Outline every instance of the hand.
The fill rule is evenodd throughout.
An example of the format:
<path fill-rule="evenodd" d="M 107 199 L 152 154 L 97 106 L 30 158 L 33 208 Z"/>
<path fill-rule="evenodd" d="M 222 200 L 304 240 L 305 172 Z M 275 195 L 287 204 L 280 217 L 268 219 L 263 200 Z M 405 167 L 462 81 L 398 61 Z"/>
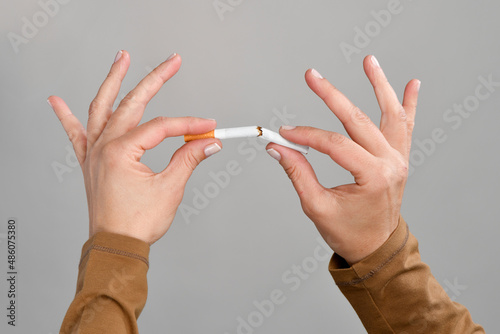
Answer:
<path fill-rule="evenodd" d="M 181 57 L 175 54 L 156 68 L 139 83 L 121 102 L 116 110 L 111 111 L 130 63 L 130 56 L 126 51 L 120 51 L 108 75 L 90 106 L 86 131 L 61 98 L 52 95 L 48 100 L 62 124 L 72 144 L 83 172 L 89 211 L 89 231 L 90 237 L 101 230 L 133 237 L 152 244 L 164 235 L 170 226 L 183 196 L 185 185 L 195 167 L 205 158 L 221 149 L 221 142 L 215 138 L 195 141 L 185 144 L 174 153 L 168 166 L 161 173 L 155 173 L 140 161 L 145 151 L 151 149 L 168 137 L 203 133 L 213 130 L 216 125 L 216 121 L 190 117 L 180 118 L 159 117 L 138 126 L 147 104 L 156 94 L 165 82 L 175 75 L 181 64 Z"/>
<path fill-rule="evenodd" d="M 367 56 L 364 61 L 364 69 L 373 87 L 382 113 L 380 129 L 359 109 L 315 70 L 308 70 L 305 77 L 310 88 L 321 98 L 342 123 L 350 138 L 340 134 L 310 127 L 281 127 L 280 134 L 285 138 L 296 143 L 309 146 L 327 155 L 353 175 L 355 183 L 340 186 L 330 189 L 324 187 L 319 183 L 312 167 L 303 155 L 293 150 L 274 144 L 268 144 L 269 153 L 278 160 L 290 178 L 298 194 L 305 214 L 314 222 L 323 238 L 333 250 L 350 264 L 356 263 L 372 253 L 386 241 L 398 224 L 403 193 L 408 174 L 409 156 L 420 82 L 416 80 L 410 81 L 406 87 L 402 106 L 374 56 Z"/>

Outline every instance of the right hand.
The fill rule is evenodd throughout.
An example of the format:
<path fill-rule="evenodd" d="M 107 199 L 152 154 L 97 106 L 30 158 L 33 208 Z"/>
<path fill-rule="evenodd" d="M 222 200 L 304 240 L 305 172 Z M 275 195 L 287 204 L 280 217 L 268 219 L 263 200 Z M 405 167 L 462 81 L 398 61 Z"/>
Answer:
<path fill-rule="evenodd" d="M 403 193 L 408 174 L 410 148 L 420 82 L 416 79 L 409 82 L 405 91 L 403 103 L 401 104 L 378 63 L 373 56 L 367 56 L 364 62 L 364 69 L 374 89 L 382 114 L 380 130 L 366 115 L 325 79 L 313 70 L 306 71 L 306 80 L 309 86 L 327 105 L 343 124 L 351 139 L 333 132 L 307 127 L 281 127 L 280 134 L 287 139 L 298 144 L 309 146 L 325 154 L 352 174 L 355 182 L 330 189 L 322 186 L 318 181 L 312 167 L 302 154 L 290 149 L 274 144 L 268 144 L 268 152 L 278 160 L 290 178 L 300 198 L 302 207 L 307 216 L 314 222 L 320 233 L 331 248 L 351 265 L 370 255 L 387 240 L 398 224 Z"/>
<path fill-rule="evenodd" d="M 205 139 L 186 143 L 174 153 L 170 162 L 162 172 L 155 173 L 140 161 L 145 151 L 153 148 L 169 137 L 203 133 L 213 130 L 216 126 L 215 120 L 188 117 L 180 118 L 159 117 L 138 126 L 148 103 L 160 89 L 178 70 L 181 64 L 180 56 L 176 55 L 161 64 L 148 75 L 122 100 L 117 109 L 113 112 L 112 108 L 130 63 L 129 53 L 121 51 L 89 109 L 89 117 L 86 130 L 61 98 L 52 95 L 48 100 L 62 124 L 72 144 L 83 172 L 89 211 L 89 237 L 100 231 L 116 233 L 136 238 L 152 244 L 164 235 L 170 226 L 183 196 L 185 185 L 196 166 L 207 157 L 219 151 L 222 145 L 219 139 Z"/>

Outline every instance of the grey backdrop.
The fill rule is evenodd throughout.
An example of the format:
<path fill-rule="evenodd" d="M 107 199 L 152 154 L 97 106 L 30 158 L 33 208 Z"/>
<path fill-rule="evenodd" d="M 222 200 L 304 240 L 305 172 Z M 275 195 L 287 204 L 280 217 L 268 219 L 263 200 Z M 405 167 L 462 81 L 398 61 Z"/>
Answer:
<path fill-rule="evenodd" d="M 260 1 L 256 0 L 156 1 L 76 1 L 28 0 L 3 2 L 0 13 L 1 89 L 1 236 L 4 240 L 7 218 L 18 218 L 19 278 L 18 327 L 6 326 L 6 279 L 0 279 L 1 333 L 56 333 L 74 294 L 81 245 L 87 240 L 87 209 L 81 173 L 70 153 L 68 139 L 45 99 L 52 94 L 63 97 L 79 119 L 84 123 L 89 105 L 119 49 L 130 51 L 132 62 L 120 94 L 122 98 L 141 78 L 173 52 L 183 55 L 182 70 L 164 87 L 147 108 L 143 122 L 160 115 L 173 116 L 190 115 L 217 119 L 220 127 L 255 125 L 273 127 L 283 124 L 309 125 L 345 133 L 340 123 L 306 85 L 302 76 L 308 67 L 315 67 L 378 123 L 380 111 L 362 68 L 363 56 L 375 54 L 400 97 L 407 81 L 418 77 L 422 82 L 411 164 L 412 168 L 402 212 L 420 243 L 422 256 L 452 298 L 468 307 L 474 319 L 490 332 L 498 331 L 499 302 L 498 275 L 499 194 L 498 159 L 500 89 L 499 48 L 498 41 L 500 5 L 499 1 L 388 1 Z M 223 151 L 201 164 L 189 182 L 183 204 L 199 211 L 186 218 L 179 213 L 167 235 L 152 247 L 148 302 L 138 322 L 142 333 L 237 333 L 238 317 L 258 319 L 254 302 L 267 299 L 275 288 L 282 291 L 286 300 L 252 330 L 256 333 L 364 333 L 359 319 L 331 280 L 325 260 L 312 260 L 319 234 L 300 208 L 296 194 L 281 167 L 267 155 L 259 141 L 225 141 Z M 314 150 L 308 156 L 324 185 L 332 186 L 351 181 L 350 175 Z M 158 172 L 168 163 L 171 153 L 184 142 L 173 137 L 145 155 L 144 161 Z M 224 171 L 229 160 L 239 165 L 238 174 L 230 177 L 229 186 L 215 187 L 211 175 Z M 312 274 L 292 291 L 290 268 L 307 262 Z M 6 271 L 6 243 L 3 239 L 0 260 L 3 278 Z M 210 194 L 205 203 L 194 195 L 198 192 Z"/>

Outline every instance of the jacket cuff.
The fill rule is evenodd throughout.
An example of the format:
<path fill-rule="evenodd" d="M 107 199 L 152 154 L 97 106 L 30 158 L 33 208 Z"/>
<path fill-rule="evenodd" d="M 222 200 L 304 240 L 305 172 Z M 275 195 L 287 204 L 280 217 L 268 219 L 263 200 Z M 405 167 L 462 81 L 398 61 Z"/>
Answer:
<path fill-rule="evenodd" d="M 106 232 L 98 232 L 85 243 L 82 248 L 81 258 L 79 266 L 85 265 L 88 260 L 91 251 L 95 251 L 108 253 L 133 258 L 142 261 L 149 267 L 149 254 L 150 248 L 149 244 L 141 240 L 132 237 Z"/>
<path fill-rule="evenodd" d="M 93 236 L 83 245 L 79 267 L 79 271 L 76 290 L 77 295 L 83 287 L 87 271 L 95 272 L 101 283 L 105 284 L 106 277 L 109 276 L 107 272 L 113 268 L 123 268 L 133 266 L 136 273 L 146 274 L 149 268 L 149 257 L 150 245 L 143 241 L 132 237 L 106 232 L 98 232 Z M 99 282 L 86 282 L 92 285 Z M 91 267 L 88 266 L 92 263 Z"/>
<path fill-rule="evenodd" d="M 374 252 L 364 259 L 350 267 L 342 257 L 335 253 L 333 255 L 329 265 L 329 270 L 333 278 L 338 286 L 350 286 L 362 283 L 375 275 L 379 272 L 397 256 L 404 249 L 409 237 L 409 230 L 405 221 L 400 216 L 398 226 L 385 243 Z"/>

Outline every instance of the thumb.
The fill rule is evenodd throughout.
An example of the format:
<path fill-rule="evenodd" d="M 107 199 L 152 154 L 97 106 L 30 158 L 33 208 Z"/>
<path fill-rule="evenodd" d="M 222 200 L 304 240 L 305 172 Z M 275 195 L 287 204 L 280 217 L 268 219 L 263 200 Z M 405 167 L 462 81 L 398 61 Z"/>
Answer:
<path fill-rule="evenodd" d="M 325 188 L 319 183 L 316 175 L 312 167 L 303 154 L 294 150 L 272 143 L 266 147 L 268 153 L 279 162 L 290 179 L 302 203 L 302 207 L 306 210 L 313 204 L 320 194 Z"/>
<path fill-rule="evenodd" d="M 219 139 L 204 139 L 202 140 L 197 140 L 186 143 L 174 153 L 168 165 L 160 174 L 170 180 L 169 184 L 180 187 L 183 189 L 192 173 L 199 164 L 205 159 L 221 150 L 222 145 Z"/>

